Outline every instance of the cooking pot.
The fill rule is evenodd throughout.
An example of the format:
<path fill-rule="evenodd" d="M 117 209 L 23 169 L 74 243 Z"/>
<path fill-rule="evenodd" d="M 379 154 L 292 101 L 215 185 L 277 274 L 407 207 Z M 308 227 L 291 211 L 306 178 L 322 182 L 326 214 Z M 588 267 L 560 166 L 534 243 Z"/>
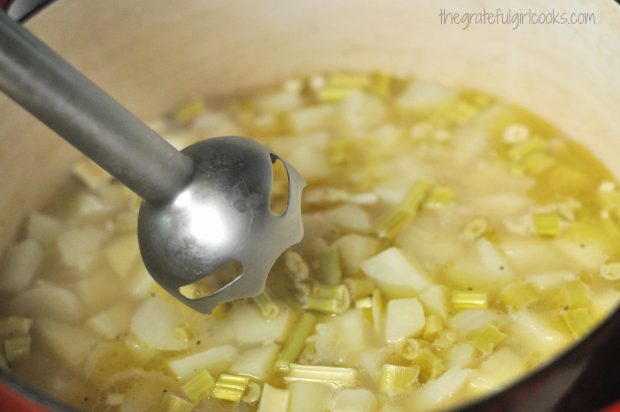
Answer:
<path fill-rule="evenodd" d="M 213 103 L 290 77 L 338 69 L 361 71 L 379 70 L 400 75 L 410 75 L 452 86 L 465 86 L 490 93 L 530 109 L 591 150 L 620 178 L 620 122 L 617 111 L 620 104 L 620 7 L 611 0 L 532 0 L 527 5 L 511 0 L 446 1 L 376 0 L 287 1 L 199 0 L 153 0 L 111 1 L 58 0 L 29 20 L 26 26 L 141 118 L 150 119 L 188 98 L 207 95 Z M 620 396 L 620 308 L 595 330 L 569 351 L 499 393 L 465 406 L 463 410 L 591 410 L 610 404 Z M 0 94 L 0 251 L 4 250 L 18 232 L 26 214 L 44 205 L 68 176 L 79 154 L 6 97 Z M 23 410 L 32 402 L 59 409 L 63 406 L 1 371 L 0 407 L 4 410 Z M 592 13 L 596 22 L 562 25 L 562 16 L 569 19 L 580 13 Z M 516 20 L 504 23 L 500 19 L 510 19 L 509 13 L 524 13 L 521 25 Z M 16 397 L 20 404 L 6 403 Z"/>

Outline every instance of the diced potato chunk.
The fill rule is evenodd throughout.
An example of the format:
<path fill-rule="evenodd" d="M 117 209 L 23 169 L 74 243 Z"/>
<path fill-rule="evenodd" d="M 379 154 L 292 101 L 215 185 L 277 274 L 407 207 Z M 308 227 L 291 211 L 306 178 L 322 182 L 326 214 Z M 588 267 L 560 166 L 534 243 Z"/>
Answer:
<path fill-rule="evenodd" d="M 552 246 L 553 247 L 560 252 L 565 255 L 565 257 L 575 264 L 575 270 L 580 270 L 597 271 L 601 265 L 607 261 L 608 255 L 605 250 L 598 245 L 597 242 L 579 242 L 563 238 L 558 238 L 553 241 Z"/>
<path fill-rule="evenodd" d="M 490 323 L 497 321 L 501 319 L 500 314 L 492 310 L 482 309 L 467 309 L 459 312 L 452 317 L 449 322 L 450 327 L 458 332 L 461 337 L 464 337 L 474 330 L 479 329 Z"/>
<path fill-rule="evenodd" d="M 229 367 L 238 354 L 238 350 L 233 346 L 228 344 L 211 348 L 204 351 L 192 354 L 184 357 L 171 360 L 168 363 L 169 369 L 182 381 L 190 377 L 194 374 L 203 369 L 207 370 L 213 375 L 217 375 Z"/>
<path fill-rule="evenodd" d="M 525 360 L 509 348 L 502 348 L 491 355 L 481 363 L 476 373 L 470 380 L 470 384 L 474 391 L 482 393 L 489 391 L 496 390 L 503 387 L 522 374 L 526 371 L 526 365 Z"/>
<path fill-rule="evenodd" d="M 324 412 L 325 407 L 328 403 L 333 392 L 332 386 L 311 382 L 294 382 L 289 385 L 290 391 L 289 412 Z"/>
<path fill-rule="evenodd" d="M 29 217 L 26 232 L 26 237 L 40 242 L 45 242 L 50 240 L 62 230 L 62 223 L 57 219 L 40 212 L 33 212 Z"/>
<path fill-rule="evenodd" d="M 553 327 L 545 318 L 538 314 L 530 311 L 521 311 L 510 314 L 513 323 L 511 328 L 514 336 L 519 339 L 520 343 L 529 349 L 534 353 L 542 357 L 549 356 L 554 353 L 556 353 L 567 345 L 570 341 L 569 337 Z"/>
<path fill-rule="evenodd" d="M 335 393 L 332 402 L 333 405 L 331 409 L 332 412 L 372 412 L 376 411 L 377 405 L 377 401 L 375 395 L 368 389 L 357 388 L 355 389 L 344 389 Z"/>
<path fill-rule="evenodd" d="M 228 369 L 228 371 L 244 375 L 248 375 L 262 381 L 266 380 L 270 375 L 280 348 L 278 344 L 272 343 L 268 343 L 256 348 L 250 349 L 240 354 Z"/>
<path fill-rule="evenodd" d="M 364 233 L 369 231 L 371 228 L 371 223 L 367 212 L 362 208 L 358 206 L 350 204 L 346 204 L 329 210 L 325 212 L 325 216 L 335 225 L 347 230 Z"/>
<path fill-rule="evenodd" d="M 420 113 L 446 103 L 453 101 L 456 97 L 456 91 L 436 84 L 415 80 L 401 93 L 396 102 L 398 108 L 406 112 Z"/>
<path fill-rule="evenodd" d="M 91 190 L 97 190 L 113 180 L 112 176 L 91 160 L 86 159 L 76 165 L 73 170 L 74 175 Z"/>
<path fill-rule="evenodd" d="M 71 292 L 64 288 L 50 284 L 42 284 L 26 290 L 12 299 L 9 305 L 11 311 L 34 318 L 45 317 L 49 317 L 55 319 L 73 321 L 79 319 L 82 315 L 82 308 L 76 296 Z"/>
<path fill-rule="evenodd" d="M 80 270 L 84 270 L 89 266 L 93 259 L 95 254 L 98 250 L 105 238 L 105 233 L 99 228 L 92 226 L 84 226 L 86 227 L 70 229 L 61 233 L 57 239 L 58 246 L 62 259 L 67 266 Z"/>
<path fill-rule="evenodd" d="M 424 310 L 417 298 L 409 298 L 407 299 L 394 299 L 390 301 L 387 306 L 387 311 L 385 331 L 385 338 L 388 343 L 396 342 L 404 338 L 418 336 L 424 328 L 425 322 Z"/>
<path fill-rule="evenodd" d="M 36 331 L 49 348 L 64 361 L 73 366 L 78 366 L 83 362 L 90 351 L 95 345 L 97 341 L 97 337 L 89 332 L 66 323 L 56 321 L 49 319 L 40 319 L 35 322 Z"/>
<path fill-rule="evenodd" d="M 137 236 L 134 232 L 130 234 L 124 235 L 116 239 L 104 249 L 104 253 L 110 265 L 119 276 L 124 277 L 128 274 L 129 271 L 139 258 L 139 250 Z"/>
<path fill-rule="evenodd" d="M 0 274 L 0 291 L 5 292 L 18 292 L 23 290 L 30 284 L 37 273 L 39 266 L 43 259 L 44 255 L 43 250 L 37 241 L 31 239 L 27 239 L 20 243 L 9 248 L 6 254 Z"/>
<path fill-rule="evenodd" d="M 337 317 L 330 318 L 327 322 L 319 323 L 316 327 L 316 334 L 310 337 L 309 341 L 313 343 L 316 353 L 313 353 L 310 360 L 314 363 L 323 364 L 336 364 L 344 366 L 356 366 L 360 355 L 364 350 L 369 342 L 369 327 L 364 320 L 361 311 L 350 310 Z"/>
<path fill-rule="evenodd" d="M 272 319 L 265 319 L 256 306 L 247 302 L 241 302 L 233 306 L 229 313 L 229 318 L 231 322 L 238 344 L 261 344 L 266 341 L 281 342 L 285 339 L 291 327 L 295 317 L 294 311 L 286 307 L 281 307 L 278 316 Z"/>
<path fill-rule="evenodd" d="M 436 379 L 428 382 L 412 393 L 406 400 L 408 407 L 413 410 L 420 411 L 433 410 L 444 405 L 448 402 L 460 391 L 465 387 L 470 377 L 474 371 L 470 369 L 463 369 L 459 367 L 453 367 Z"/>
<path fill-rule="evenodd" d="M 447 321 L 449 314 L 449 298 L 447 289 L 445 287 L 438 285 L 431 285 L 421 293 L 418 297 L 424 307 L 426 313 L 434 314 L 440 317 L 443 321 Z"/>
<path fill-rule="evenodd" d="M 390 297 L 407 297 L 416 295 L 428 287 L 430 283 L 426 274 L 417 263 L 408 258 L 399 248 L 391 247 L 363 262 L 361 266 L 363 272 L 369 277 L 375 280 L 383 292 Z"/>
<path fill-rule="evenodd" d="M 446 366 L 449 368 L 456 367 L 460 367 L 465 368 L 470 367 L 473 362 L 475 358 L 475 348 L 471 344 L 467 343 L 457 343 L 448 350 L 445 356 L 446 362 Z"/>
<path fill-rule="evenodd" d="M 124 303 L 120 303 L 93 316 L 87 320 L 86 325 L 93 331 L 103 336 L 108 339 L 112 339 L 117 337 L 128 330 L 130 323 L 133 308 L 128 304 Z"/>
<path fill-rule="evenodd" d="M 142 305 L 136 311 L 131 321 L 131 329 L 133 333 L 145 343 L 158 349 L 163 350 L 179 350 L 187 348 L 190 344 L 189 340 L 179 335 L 176 328 L 186 322 L 186 315 L 180 310 L 180 307 L 161 297 L 155 296 L 146 299 Z"/>
<path fill-rule="evenodd" d="M 289 113 L 288 120 L 290 127 L 296 133 L 305 133 L 318 130 L 321 130 L 327 127 L 336 114 L 336 106 L 325 104 L 323 105 L 317 105 L 298 109 Z"/>
<path fill-rule="evenodd" d="M 340 255 L 341 261 L 345 276 L 356 276 L 363 261 L 364 261 L 376 254 L 379 246 L 379 242 L 377 239 L 365 236 L 354 234 L 349 234 L 340 238 L 334 243 L 337 247 Z"/>

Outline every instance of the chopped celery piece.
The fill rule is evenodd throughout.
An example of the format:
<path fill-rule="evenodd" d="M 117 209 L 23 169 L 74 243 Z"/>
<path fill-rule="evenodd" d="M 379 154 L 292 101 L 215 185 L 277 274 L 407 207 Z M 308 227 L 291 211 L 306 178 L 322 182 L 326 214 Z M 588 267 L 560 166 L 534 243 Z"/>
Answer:
<path fill-rule="evenodd" d="M 361 298 L 367 297 L 371 295 L 375 287 L 375 282 L 371 279 L 363 277 L 365 278 L 348 278 L 344 280 L 344 284 L 347 288 L 349 292 L 350 296 L 352 300 L 357 300 Z"/>
<path fill-rule="evenodd" d="M 463 237 L 467 240 L 475 240 L 485 235 L 489 229 L 489 226 L 487 220 L 483 218 L 476 218 L 468 223 L 463 230 Z"/>
<path fill-rule="evenodd" d="M 423 348 L 419 353 L 417 358 L 417 362 L 420 368 L 420 374 L 422 378 L 426 381 L 428 381 L 436 378 L 445 372 L 446 368 L 442 359 L 436 355 L 428 348 Z"/>
<path fill-rule="evenodd" d="M 246 376 L 234 374 L 223 373 L 218 378 L 212 391 L 212 397 L 216 399 L 226 400 L 234 402 L 240 402 L 246 391 L 250 382 L 250 378 Z"/>
<path fill-rule="evenodd" d="M 423 180 L 418 180 L 412 187 L 405 197 L 403 201 L 403 208 L 404 208 L 414 214 L 418 211 L 422 204 L 428 197 L 435 185 L 432 182 Z"/>
<path fill-rule="evenodd" d="M 331 314 L 339 314 L 344 312 L 350 307 L 351 301 L 349 291 L 345 285 L 314 284 L 312 288 L 311 295 L 306 297 L 304 303 L 304 307 L 309 310 L 314 310 L 320 312 Z"/>
<path fill-rule="evenodd" d="M 385 364 L 382 366 L 379 384 L 379 390 L 390 397 L 392 397 L 409 393 L 417 382 L 420 371 L 420 367 L 416 365 L 414 366 L 404 366 L 389 364 Z"/>
<path fill-rule="evenodd" d="M 282 378 L 287 382 L 298 382 L 296 381 L 313 382 L 327 384 L 338 387 L 351 387 L 357 385 L 357 369 L 331 366 L 309 365 L 290 363 L 286 368 L 286 373 Z"/>
<path fill-rule="evenodd" d="M 377 73 L 372 76 L 370 87 L 370 91 L 376 95 L 380 97 L 387 97 L 391 94 L 392 86 L 394 82 L 394 78 L 388 75 L 381 73 Z"/>
<path fill-rule="evenodd" d="M 375 231 L 380 238 L 393 240 L 413 219 L 414 214 L 408 210 L 397 208 L 391 212 L 379 223 L 375 229 Z"/>
<path fill-rule="evenodd" d="M 312 314 L 304 312 L 291 332 L 276 362 L 276 368 L 279 370 L 286 370 L 288 364 L 297 360 L 305 345 L 306 340 L 314 328 L 317 321 L 317 318 Z"/>
<path fill-rule="evenodd" d="M 188 102 L 182 105 L 175 110 L 172 114 L 172 119 L 180 125 L 186 125 L 190 123 L 194 120 L 198 118 L 206 109 L 205 103 L 202 100 L 196 99 Z"/>
<path fill-rule="evenodd" d="M 23 336 L 11 337 L 4 340 L 4 353 L 5 357 L 9 364 L 10 364 L 29 355 L 30 353 L 31 339 L 30 335 L 21 335 Z"/>
<path fill-rule="evenodd" d="M 262 395 L 259 403 L 257 412 L 287 412 L 289 402 L 290 394 L 289 390 L 277 388 L 269 384 L 265 383 L 262 390 Z"/>
<path fill-rule="evenodd" d="M 215 382 L 212 376 L 206 369 L 203 369 L 195 374 L 181 386 L 183 392 L 192 402 L 197 403 L 206 398 L 209 394 L 215 383 Z"/>
<path fill-rule="evenodd" d="M 483 292 L 467 291 L 460 291 L 452 291 L 451 300 L 453 308 L 457 310 L 477 308 L 486 309 L 488 306 L 488 300 L 487 293 Z"/>
<path fill-rule="evenodd" d="M 385 338 L 388 343 L 395 342 L 408 337 L 416 337 L 423 331 L 425 324 L 425 317 L 423 308 L 417 298 L 407 298 L 405 299 L 393 299 L 388 302 L 385 326 Z"/>
<path fill-rule="evenodd" d="M 260 385 L 256 382 L 250 381 L 243 396 L 241 400 L 246 403 L 251 404 L 256 402 L 261 398 L 262 389 Z"/>
<path fill-rule="evenodd" d="M 303 308 L 307 310 L 319 312 L 327 314 L 340 314 L 344 312 L 347 308 L 343 307 L 340 303 L 338 299 L 334 298 L 321 298 L 313 296 L 307 296 L 303 302 Z"/>
<path fill-rule="evenodd" d="M 605 264 L 601 266 L 599 274 L 605 279 L 611 281 L 615 281 L 620 280 L 620 262 L 611 262 Z"/>
<path fill-rule="evenodd" d="M 161 409 L 162 412 L 190 412 L 194 410 L 194 405 L 190 402 L 177 396 L 167 392 L 162 398 L 162 402 Z M 122 398 L 121 402 L 116 405 L 122 404 Z M 113 404 L 109 406 L 114 406 Z"/>
<path fill-rule="evenodd" d="M 356 73 L 337 73 L 330 75 L 327 79 L 327 86 L 350 88 L 362 88 L 370 86 L 371 82 L 371 78 L 369 75 Z"/>
<path fill-rule="evenodd" d="M 264 318 L 268 319 L 272 319 L 277 317 L 280 311 L 279 307 L 273 300 L 270 294 L 266 288 L 265 290 L 258 295 L 252 298 L 255 303 L 258 307 L 262 314 Z"/>
<path fill-rule="evenodd" d="M 438 353 L 442 353 L 446 351 L 452 347 L 456 343 L 458 336 L 456 332 L 449 330 L 442 330 L 438 335 L 433 341 L 430 346 L 432 350 Z"/>
<path fill-rule="evenodd" d="M 443 328 L 442 321 L 440 317 L 434 314 L 429 314 L 426 318 L 424 329 L 422 334 L 425 339 L 429 340 L 435 338 L 438 334 Z"/>
<path fill-rule="evenodd" d="M 376 226 L 375 231 L 380 238 L 393 239 L 414 219 L 414 213 L 405 209 L 399 208 L 391 212 Z"/>
<path fill-rule="evenodd" d="M 601 190 L 599 189 L 597 197 L 597 201 L 599 205 L 602 210 L 614 210 L 620 208 L 620 193 L 617 189 L 607 190 Z"/>
<path fill-rule="evenodd" d="M 399 356 L 407 360 L 412 361 L 416 359 L 419 355 L 421 349 L 427 346 L 427 342 L 419 339 L 408 338 L 402 340 L 397 343 L 396 347 L 396 351 Z"/>
<path fill-rule="evenodd" d="M 494 324 L 490 323 L 482 328 L 472 331 L 468 336 L 468 342 L 478 349 L 484 355 L 491 353 L 499 343 L 506 339 L 507 335 L 501 332 Z"/>
<path fill-rule="evenodd" d="M 534 228 L 537 235 L 542 236 L 549 237 L 553 237 L 558 235 L 560 230 L 560 220 L 558 216 L 554 214 L 546 213 L 541 213 L 537 214 L 534 214 L 533 217 Z"/>
<path fill-rule="evenodd" d="M 284 256 L 285 260 L 285 264 L 288 271 L 292 278 L 297 281 L 302 281 L 308 279 L 310 271 L 308 265 L 303 257 L 298 253 L 294 251 L 287 251 Z"/>
<path fill-rule="evenodd" d="M 531 154 L 542 151 L 546 148 L 547 145 L 545 141 L 539 138 L 531 138 L 521 143 L 515 145 L 511 147 L 509 151 L 509 155 L 511 159 L 517 161 L 521 161 Z"/>
<path fill-rule="evenodd" d="M 453 200 L 454 196 L 454 192 L 450 188 L 441 186 L 435 186 L 432 190 L 426 202 L 426 206 L 433 208 L 440 208 L 448 206 Z"/>
<path fill-rule="evenodd" d="M 516 281 L 507 285 L 500 291 L 499 298 L 507 307 L 521 309 L 535 302 L 538 298 L 538 294 L 535 288 L 528 283 L 525 283 Z"/>
<path fill-rule="evenodd" d="M 589 287 L 581 281 L 574 281 L 572 282 L 563 283 L 558 286 L 559 291 L 555 296 L 559 301 L 560 306 L 566 309 L 571 309 L 579 307 L 585 307 L 589 306 L 592 300 L 591 297 L 591 293 Z"/>
<path fill-rule="evenodd" d="M 529 155 L 522 160 L 521 165 L 526 171 L 534 175 L 541 174 L 550 169 L 556 162 L 554 158 L 545 153 L 541 152 L 536 152 Z"/>
<path fill-rule="evenodd" d="M 330 85 L 326 85 L 326 86 L 317 91 L 317 100 L 322 103 L 330 103 L 339 101 L 344 99 L 349 96 L 352 92 L 356 90 L 355 88 L 347 87 L 343 87 Z"/>
<path fill-rule="evenodd" d="M 370 278 L 374 279 L 382 291 L 390 297 L 406 297 L 415 296 L 431 285 L 428 276 L 419 264 L 404 254 L 400 248 L 390 247 L 362 263 L 361 267 L 363 272 Z"/>
<path fill-rule="evenodd" d="M 125 338 L 124 342 L 127 348 L 135 360 L 139 363 L 143 364 L 149 362 L 157 356 L 159 352 L 156 348 L 152 347 L 141 341 L 135 334 L 131 333 Z"/>
<path fill-rule="evenodd" d="M 578 308 L 562 311 L 560 315 L 574 338 L 579 338 L 588 332 L 591 328 L 593 323 L 589 312 L 587 308 Z"/>
<path fill-rule="evenodd" d="M 5 335 L 12 336 L 25 334 L 29 333 L 32 322 L 31 318 L 16 316 L 11 316 L 0 319 L 0 336 Z"/>
<path fill-rule="evenodd" d="M 338 284 L 342 277 L 342 271 L 340 262 L 340 258 L 337 246 L 330 246 L 321 257 L 320 262 L 323 279 L 326 283 L 331 284 Z"/>

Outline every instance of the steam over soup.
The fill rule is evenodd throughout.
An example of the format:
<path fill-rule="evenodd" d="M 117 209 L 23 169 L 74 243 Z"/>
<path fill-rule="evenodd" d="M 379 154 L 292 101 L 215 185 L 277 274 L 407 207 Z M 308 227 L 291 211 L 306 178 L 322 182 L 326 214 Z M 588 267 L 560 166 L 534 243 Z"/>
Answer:
<path fill-rule="evenodd" d="M 216 109 L 196 99 L 151 124 L 178 149 L 210 136 L 243 135 L 259 139 L 293 164 L 310 182 L 303 196 L 305 238 L 278 260 L 269 277 L 267 289 L 258 297 L 218 307 L 212 315 L 197 314 L 170 297 L 148 276 L 139 256 L 135 229 L 139 199 L 87 160 L 75 166 L 75 178 L 44 211 L 32 213 L 19 240 L 5 252 L 0 282 L 0 332 L 2 348 L 0 366 L 78 409 L 101 411 L 331 411 L 388 412 L 444 408 L 499 389 L 550 359 L 586 334 L 614 308 L 620 298 L 620 188 L 608 172 L 591 154 L 530 113 L 482 93 L 379 74 L 338 73 L 293 81 Z M 286 204 L 286 176 L 276 163 L 272 209 L 282 211 Z M 210 292 L 196 283 L 182 290 L 191 297 Z"/>

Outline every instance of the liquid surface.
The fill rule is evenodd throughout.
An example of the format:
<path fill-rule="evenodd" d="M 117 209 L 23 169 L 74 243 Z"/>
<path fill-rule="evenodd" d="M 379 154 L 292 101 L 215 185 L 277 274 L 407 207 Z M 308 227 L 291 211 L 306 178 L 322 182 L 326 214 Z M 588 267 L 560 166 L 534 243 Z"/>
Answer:
<path fill-rule="evenodd" d="M 199 100 L 187 103 L 151 125 L 179 149 L 211 136 L 244 135 L 260 140 L 296 167 L 309 183 L 303 198 L 305 238 L 278 260 L 269 277 L 267 291 L 258 297 L 219 307 L 209 316 L 195 313 L 174 300 L 150 279 L 140 260 L 135 230 L 139 199 L 87 160 L 76 166 L 75 176 L 44 211 L 31 214 L 21 238 L 6 252 L 0 276 L 0 366 L 78 409 L 100 411 L 377 411 L 386 412 L 443 409 L 499 389 L 557 355 L 595 327 L 620 301 L 620 190 L 606 169 L 588 152 L 530 113 L 482 93 L 378 74 L 339 73 L 293 81 L 216 109 Z M 276 163 L 271 209 L 280 212 L 286 205 L 286 176 Z M 183 289 L 189 297 L 208 293 L 210 285 L 194 284 Z"/>

